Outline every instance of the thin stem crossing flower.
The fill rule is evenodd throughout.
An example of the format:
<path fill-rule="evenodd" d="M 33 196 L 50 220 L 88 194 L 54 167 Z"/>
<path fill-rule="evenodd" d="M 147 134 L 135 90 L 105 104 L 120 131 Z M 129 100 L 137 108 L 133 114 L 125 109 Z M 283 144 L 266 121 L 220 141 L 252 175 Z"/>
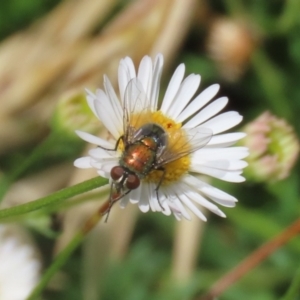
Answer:
<path fill-rule="evenodd" d="M 153 62 L 149 56 L 144 56 L 136 72 L 133 61 L 128 57 L 121 60 L 118 74 L 119 98 L 108 78 L 104 76 L 104 90 L 98 89 L 95 94 L 87 90 L 87 100 L 91 109 L 110 133 L 110 138 L 106 140 L 81 131 L 75 131 L 80 138 L 99 147 L 90 150 L 88 156 L 77 159 L 74 164 L 79 168 L 95 168 L 99 175 L 110 179 L 112 190 L 117 192 L 118 198 L 111 195 L 110 200 L 113 204 L 115 199 L 119 200 L 122 209 L 130 202 L 137 203 L 142 212 L 157 211 L 167 215 L 173 214 L 179 221 L 181 218 L 190 219 L 190 211 L 205 222 L 206 218 L 198 206 L 202 206 L 222 217 L 226 217 L 216 204 L 231 207 L 235 206 L 237 199 L 203 181 L 200 175 L 208 175 L 229 182 L 243 182 L 242 169 L 248 165 L 243 159 L 248 155 L 248 149 L 244 147 L 231 147 L 235 142 L 244 137 L 245 133 L 222 133 L 242 122 L 242 116 L 234 111 L 217 114 L 227 105 L 228 97 L 222 97 L 212 101 L 219 89 L 219 84 L 212 85 L 193 98 L 200 84 L 200 75 L 191 74 L 184 79 L 185 65 L 181 63 L 173 74 L 160 106 L 159 101 L 160 80 L 163 64 L 163 56 L 158 54 Z"/>

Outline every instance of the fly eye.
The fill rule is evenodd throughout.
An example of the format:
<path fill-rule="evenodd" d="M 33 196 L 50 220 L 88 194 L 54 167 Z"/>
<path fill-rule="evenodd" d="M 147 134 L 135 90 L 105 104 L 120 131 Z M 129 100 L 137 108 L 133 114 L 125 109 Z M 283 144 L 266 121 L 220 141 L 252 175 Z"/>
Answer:
<path fill-rule="evenodd" d="M 140 180 L 138 176 L 134 174 L 129 174 L 126 181 L 126 187 L 131 190 L 138 188 L 140 184 Z"/>
<path fill-rule="evenodd" d="M 112 168 L 110 173 L 111 177 L 114 181 L 118 180 L 124 175 L 124 171 L 123 167 L 117 166 L 116 166 Z"/>

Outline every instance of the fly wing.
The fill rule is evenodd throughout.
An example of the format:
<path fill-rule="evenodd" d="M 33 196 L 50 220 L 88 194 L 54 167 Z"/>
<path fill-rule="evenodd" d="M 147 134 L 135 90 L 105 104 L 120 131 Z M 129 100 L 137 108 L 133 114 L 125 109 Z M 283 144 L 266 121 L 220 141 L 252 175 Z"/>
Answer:
<path fill-rule="evenodd" d="M 208 128 L 197 127 L 197 128 L 190 129 L 186 130 L 182 129 L 178 129 L 177 131 L 171 133 L 168 137 L 168 143 L 165 148 L 157 158 L 157 163 L 158 167 L 183 157 L 200 149 L 206 145 L 210 140 L 213 134 L 212 130 Z"/>
<path fill-rule="evenodd" d="M 134 135 L 137 129 L 139 129 L 144 123 L 151 122 L 150 115 L 151 111 L 150 110 L 150 101 L 148 100 L 142 85 L 138 79 L 139 78 L 133 78 L 128 84 L 126 88 L 123 106 L 123 124 L 124 136 L 125 144 L 129 144 L 134 142 Z"/>

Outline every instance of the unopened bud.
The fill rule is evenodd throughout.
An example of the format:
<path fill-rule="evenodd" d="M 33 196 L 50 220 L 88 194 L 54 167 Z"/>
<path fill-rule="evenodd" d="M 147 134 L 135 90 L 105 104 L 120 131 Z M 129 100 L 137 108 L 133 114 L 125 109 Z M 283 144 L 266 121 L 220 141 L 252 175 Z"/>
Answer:
<path fill-rule="evenodd" d="M 207 45 L 208 55 L 215 61 L 221 75 L 228 81 L 236 81 L 244 72 L 249 62 L 252 53 L 256 45 L 257 38 L 254 38 L 253 33 L 245 23 L 241 21 L 223 17 L 219 17 L 214 20 L 211 26 L 208 34 Z"/>
<path fill-rule="evenodd" d="M 72 137 L 75 136 L 75 130 L 79 129 L 90 133 L 94 133 L 101 129 L 101 124 L 91 111 L 87 104 L 86 97 L 84 91 L 71 91 L 64 94 L 58 102 L 52 121 L 52 125 L 53 129 L 57 132 L 61 132 L 68 135 Z"/>
<path fill-rule="evenodd" d="M 288 176 L 297 159 L 299 152 L 299 142 L 295 134 L 293 129 L 284 119 L 280 119 L 273 115 L 269 112 L 265 112 L 256 119 L 247 125 L 244 130 L 247 134 L 247 136 L 242 142 L 245 146 L 249 147 L 250 153 L 247 159 L 249 166 L 246 168 L 245 173 L 246 177 L 255 181 L 262 182 L 272 182 L 284 179 Z"/>

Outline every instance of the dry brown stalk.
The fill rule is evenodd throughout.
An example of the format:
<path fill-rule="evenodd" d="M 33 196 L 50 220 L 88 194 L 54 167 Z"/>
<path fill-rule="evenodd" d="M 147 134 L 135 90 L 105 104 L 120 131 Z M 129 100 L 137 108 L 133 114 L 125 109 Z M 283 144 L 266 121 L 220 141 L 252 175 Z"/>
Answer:
<path fill-rule="evenodd" d="M 159 0 L 141 0 L 133 2 L 111 21 L 97 36 L 93 37 L 91 33 L 100 25 L 117 1 L 83 1 L 68 0 L 64 2 L 43 18 L 29 28 L 4 41 L 0 48 L 0 95 L 2 100 L 1 117 L 1 127 L 5 128 L 7 124 L 21 120 L 24 112 L 40 102 L 48 103 L 50 108 L 46 105 L 40 106 L 49 112 L 62 93 L 71 88 L 80 88 L 98 86 L 105 72 L 110 77 L 112 82 L 116 85 L 116 71 L 119 59 L 129 54 L 137 63 L 144 54 L 154 54 L 154 52 L 164 52 L 166 61 L 174 56 L 187 31 L 194 0 L 183 1 Z M 14 146 L 20 145 L 26 141 L 17 134 L 13 142 L 5 141 L 5 149 L 10 149 Z M 39 114 L 36 115 L 39 128 L 46 128 L 47 124 L 44 119 L 39 120 Z M 30 132 L 34 141 L 36 132 Z M 6 151 L 0 147 L 0 153 Z"/>
<path fill-rule="evenodd" d="M 192 221 L 182 220 L 181 222 L 177 222 L 175 226 L 175 232 L 173 252 L 172 275 L 176 282 L 182 285 L 186 284 L 190 278 L 191 278 L 196 267 L 196 261 L 198 256 L 198 252 L 202 238 L 202 234 L 205 226 L 205 222 L 196 217 Z"/>
<path fill-rule="evenodd" d="M 0 153 L 34 140 L 47 128 L 51 109 L 60 96 L 52 93 L 54 84 L 59 82 L 61 87 L 60 92 L 67 89 L 63 84 L 65 74 L 77 58 L 82 48 L 87 47 L 87 43 L 92 37 L 92 33 L 101 23 L 117 2 L 108 0 L 100 1 L 69 0 L 62 3 L 46 16 L 28 28 L 6 39 L 0 46 L 0 93 L 2 106 L 0 112 L 0 127 L 7 129 L 12 138 L 8 138 L 7 132 L 0 132 L 0 137 L 3 142 L 0 146 Z M 37 103 L 42 102 L 49 104 L 40 106 L 46 113 L 37 113 L 32 121 L 28 119 L 29 112 Z M 41 131 L 31 131 L 31 125 L 36 125 Z M 13 123 L 29 124 L 27 126 L 20 126 Z M 48 116 L 46 120 L 39 115 Z"/>
<path fill-rule="evenodd" d="M 228 288 L 243 276 L 268 257 L 280 247 L 284 245 L 294 237 L 300 233 L 300 219 L 297 219 L 295 222 L 285 229 L 285 230 L 263 245 L 251 254 L 244 260 L 215 283 L 209 291 L 205 296 L 199 298 L 199 300 L 212 300 L 220 295 Z"/>

